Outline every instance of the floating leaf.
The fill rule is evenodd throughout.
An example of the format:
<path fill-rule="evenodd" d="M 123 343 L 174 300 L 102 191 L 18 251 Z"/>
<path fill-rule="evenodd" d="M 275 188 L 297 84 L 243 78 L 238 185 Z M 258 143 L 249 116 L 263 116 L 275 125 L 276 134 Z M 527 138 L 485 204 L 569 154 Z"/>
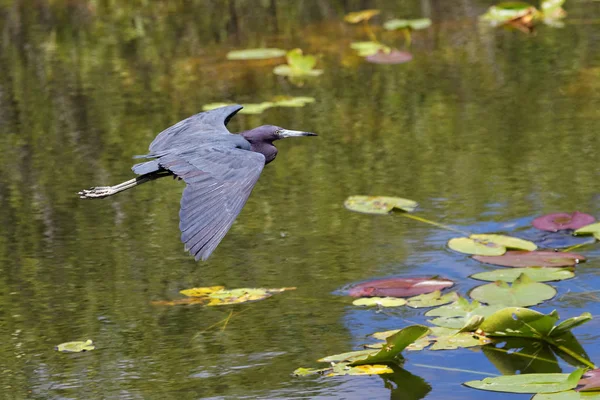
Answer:
<path fill-rule="evenodd" d="M 583 369 L 578 369 L 569 374 L 550 373 L 540 374 L 527 374 L 490 377 L 480 380 L 466 382 L 464 385 L 477 389 L 500 392 L 519 393 L 550 393 L 563 391 L 572 389 L 576 386 L 584 371 Z"/>
<path fill-rule="evenodd" d="M 351 365 L 357 365 L 383 363 L 394 363 L 401 359 L 402 359 L 401 352 L 412 343 L 424 336 L 430 332 L 429 328 L 421 325 L 411 325 L 400 330 L 396 333 L 386 338 L 386 343 L 381 350 L 377 351 L 373 354 L 367 356 L 363 358 L 356 359 L 351 362 Z"/>
<path fill-rule="evenodd" d="M 400 64 L 405 63 L 410 61 L 414 58 L 411 53 L 394 49 L 392 49 L 388 52 L 380 50 L 373 54 L 366 56 L 366 60 L 371 63 L 380 64 Z"/>
<path fill-rule="evenodd" d="M 585 372 L 579 382 L 575 390 L 578 391 L 600 391 L 600 369 L 590 370 Z"/>
<path fill-rule="evenodd" d="M 275 48 L 257 48 L 253 49 L 249 49 L 230 51 L 227 55 L 227 60 L 252 60 L 265 59 L 276 58 L 285 56 L 286 51 L 281 49 Z"/>
<path fill-rule="evenodd" d="M 320 369 L 302 368 L 296 369 L 293 374 L 296 376 L 304 376 L 317 374 L 324 375 L 329 377 L 334 376 L 339 376 L 350 375 L 354 376 L 359 375 L 379 375 L 393 373 L 393 369 L 385 365 L 370 365 L 350 366 L 346 363 L 338 363 L 329 368 Z"/>
<path fill-rule="evenodd" d="M 409 297 L 425 293 L 429 293 L 453 286 L 453 282 L 447 279 L 433 277 L 435 278 L 389 278 L 374 280 L 357 284 L 350 288 L 348 294 L 353 297 Z"/>
<path fill-rule="evenodd" d="M 582 316 L 570 318 L 556 325 L 559 318 L 558 314 L 555 310 L 549 314 L 544 314 L 534 310 L 518 307 L 509 307 L 498 311 L 488 316 L 479 328 L 485 332 L 487 336 L 508 337 L 521 337 L 533 339 L 542 339 L 546 340 L 554 338 L 558 338 L 565 334 L 575 327 L 583 324 L 592 319 L 590 313 L 583 313 Z"/>
<path fill-rule="evenodd" d="M 575 230 L 595 222 L 595 218 L 591 215 L 576 211 L 572 213 L 557 213 L 545 215 L 537 218 L 532 221 L 532 225 L 537 229 L 555 232 L 559 230 L 571 229 Z"/>
<path fill-rule="evenodd" d="M 482 241 L 464 237 L 459 238 L 454 238 L 449 240 L 448 245 L 452 250 L 467 254 L 491 256 L 498 256 L 503 255 L 506 251 L 506 247 L 490 242 Z"/>
<path fill-rule="evenodd" d="M 374 9 L 367 9 L 359 11 L 349 13 L 344 17 L 344 21 L 349 23 L 354 24 L 369 20 L 376 15 L 380 14 L 380 10 Z"/>
<path fill-rule="evenodd" d="M 370 56 L 381 52 L 385 53 L 389 53 L 393 50 L 391 48 L 379 42 L 371 41 L 363 41 L 361 42 L 354 42 L 350 44 L 351 48 L 357 51 L 359 56 L 364 57 Z"/>
<path fill-rule="evenodd" d="M 424 315 L 430 317 L 439 317 L 429 321 L 429 322 L 435 325 L 442 327 L 457 329 L 463 328 L 474 317 L 486 317 L 504 308 L 502 305 L 490 306 L 486 306 L 482 305 L 476 300 L 471 303 L 466 299 L 460 297 L 456 302 L 430 310 Z"/>
<path fill-rule="evenodd" d="M 228 290 L 221 286 L 215 286 L 211 287 L 202 287 L 183 290 L 179 293 L 192 297 L 170 301 L 156 301 L 151 304 L 158 305 L 163 305 L 200 304 L 208 306 L 215 306 L 237 304 L 253 301 L 263 300 L 275 294 L 288 290 L 296 289 L 292 287 L 284 288 L 273 288 L 269 289 L 263 288 L 241 288 Z"/>
<path fill-rule="evenodd" d="M 280 96 L 273 99 L 274 106 L 281 107 L 303 107 L 307 104 L 315 102 L 315 98 L 311 97 L 301 96 L 297 97 L 285 96 Z"/>
<path fill-rule="evenodd" d="M 575 276 L 572 270 L 565 268 L 553 268 L 549 267 L 545 268 L 539 267 L 529 267 L 527 268 L 521 268 L 501 269 L 474 274 L 470 276 L 471 278 L 486 281 L 499 281 L 512 282 L 520 276 L 521 274 L 526 273 L 529 278 L 534 281 L 539 282 L 557 281 L 569 279 Z"/>
<path fill-rule="evenodd" d="M 408 29 L 416 30 L 428 28 L 432 23 L 429 18 L 423 18 L 419 19 L 414 19 L 410 20 L 404 19 L 393 19 L 388 21 L 384 23 L 383 27 L 387 30 Z"/>
<path fill-rule="evenodd" d="M 542 251 L 527 252 L 529 251 L 507 251 L 503 256 L 475 256 L 472 258 L 484 263 L 509 267 L 558 267 L 573 266 L 580 262 L 585 261 L 585 257 L 581 255 L 573 253 Z"/>
<path fill-rule="evenodd" d="M 201 287 L 182 290 L 179 292 L 182 294 L 189 297 L 205 297 L 215 292 L 225 289 L 225 287 L 223 286 L 213 286 L 211 287 Z"/>
<path fill-rule="evenodd" d="M 471 290 L 469 294 L 473 299 L 492 305 L 517 306 L 523 306 L 523 307 L 535 305 L 552 298 L 556 295 L 556 291 L 552 286 L 542 283 L 534 281 L 523 273 L 514 281 L 511 287 L 507 282 L 499 281 L 492 283 L 479 286 Z"/>
<path fill-rule="evenodd" d="M 594 236 L 597 240 L 600 240 L 600 222 L 599 222 L 587 225 L 580 228 L 575 231 L 575 234 L 580 235 L 585 235 L 590 234 Z"/>
<path fill-rule="evenodd" d="M 374 214 L 388 214 L 394 209 L 398 209 L 407 212 L 413 212 L 418 205 L 415 201 L 397 197 L 375 196 L 350 196 L 345 200 L 344 205 L 349 210 L 363 213 Z"/>
<path fill-rule="evenodd" d="M 493 26 L 504 24 L 510 21 L 525 17 L 531 14 L 537 10 L 526 2 L 516 1 L 510 2 L 503 2 L 490 7 L 486 13 L 480 17 L 482 20 L 490 22 Z"/>
<path fill-rule="evenodd" d="M 530 241 L 514 237 L 504 235 L 496 234 L 473 234 L 469 236 L 472 239 L 496 244 L 511 249 L 533 251 L 537 249 L 536 244 Z"/>
<path fill-rule="evenodd" d="M 407 301 L 405 299 L 392 297 L 370 297 L 368 298 L 361 298 L 353 301 L 352 305 L 361 306 L 371 306 L 390 307 L 394 307 L 406 305 Z"/>
<path fill-rule="evenodd" d="M 459 296 L 458 296 L 457 292 L 451 292 L 446 294 L 442 294 L 440 290 L 436 290 L 436 291 L 429 293 L 416 296 L 409 298 L 407 304 L 409 307 L 416 308 L 435 307 L 450 303 L 458 300 Z"/>
<path fill-rule="evenodd" d="M 378 350 L 367 349 L 365 350 L 361 350 L 348 352 L 327 356 L 317 360 L 317 361 L 322 362 L 334 363 L 345 362 L 350 362 L 362 357 L 378 353 Z"/>
<path fill-rule="evenodd" d="M 77 341 L 67 342 L 60 344 L 55 347 L 55 350 L 62 352 L 66 352 L 75 353 L 81 352 L 90 351 L 95 349 L 95 345 L 94 345 L 92 340 L 87 340 L 85 341 Z"/>
<path fill-rule="evenodd" d="M 301 49 L 297 48 L 292 50 L 291 50 L 286 54 L 287 64 L 276 66 L 273 71 L 277 75 L 292 77 L 317 76 L 322 74 L 324 70 L 314 69 L 318 60 L 312 55 L 304 55 Z"/>

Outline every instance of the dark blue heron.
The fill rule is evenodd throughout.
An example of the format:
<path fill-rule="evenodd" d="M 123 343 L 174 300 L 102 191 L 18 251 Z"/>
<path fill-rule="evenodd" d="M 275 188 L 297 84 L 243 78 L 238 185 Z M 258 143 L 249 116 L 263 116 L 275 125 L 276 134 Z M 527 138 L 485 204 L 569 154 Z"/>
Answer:
<path fill-rule="evenodd" d="M 158 178 L 171 176 L 183 179 L 186 184 L 181 201 L 180 218 L 181 239 L 187 251 L 197 259 L 206 260 L 226 234 L 246 202 L 265 165 L 274 160 L 278 149 L 272 144 L 275 140 L 291 137 L 316 136 L 315 133 L 289 130 L 270 125 L 261 126 L 238 134 L 231 134 L 226 127 L 227 123 L 243 106 L 232 105 L 200 113 L 179 122 L 160 133 L 149 146 L 149 154 L 137 157 L 153 160 L 134 165 L 132 169 L 138 177 L 114 186 L 96 187 L 78 192 L 81 198 L 86 199 L 107 197 Z"/>

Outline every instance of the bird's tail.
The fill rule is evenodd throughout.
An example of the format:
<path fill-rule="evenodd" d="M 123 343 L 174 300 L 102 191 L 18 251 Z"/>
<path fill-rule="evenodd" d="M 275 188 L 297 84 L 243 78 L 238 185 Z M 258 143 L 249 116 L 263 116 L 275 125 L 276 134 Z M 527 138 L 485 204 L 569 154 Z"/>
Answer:
<path fill-rule="evenodd" d="M 142 175 L 157 171 L 161 168 L 157 160 L 152 160 L 146 162 L 135 164 L 132 168 L 132 169 L 135 174 Z"/>

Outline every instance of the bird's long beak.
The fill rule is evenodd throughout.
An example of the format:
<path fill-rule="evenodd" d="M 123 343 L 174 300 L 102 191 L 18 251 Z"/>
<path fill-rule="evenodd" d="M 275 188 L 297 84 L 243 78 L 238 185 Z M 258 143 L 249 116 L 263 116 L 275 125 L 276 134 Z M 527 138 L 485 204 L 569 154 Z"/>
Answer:
<path fill-rule="evenodd" d="M 300 131 L 282 129 L 278 131 L 278 134 L 281 139 L 291 137 L 314 136 L 318 136 L 316 133 Z"/>

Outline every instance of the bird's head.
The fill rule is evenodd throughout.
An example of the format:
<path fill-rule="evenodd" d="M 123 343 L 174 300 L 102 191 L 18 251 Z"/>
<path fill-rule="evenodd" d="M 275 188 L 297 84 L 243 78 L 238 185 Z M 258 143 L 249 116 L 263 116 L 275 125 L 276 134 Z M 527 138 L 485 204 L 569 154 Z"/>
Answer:
<path fill-rule="evenodd" d="M 240 133 L 249 143 L 250 141 L 252 151 L 259 152 L 264 155 L 267 163 L 273 161 L 277 154 L 277 149 L 273 145 L 273 141 L 290 137 L 317 136 L 317 134 L 309 132 L 290 130 L 271 125 L 265 125 Z"/>

